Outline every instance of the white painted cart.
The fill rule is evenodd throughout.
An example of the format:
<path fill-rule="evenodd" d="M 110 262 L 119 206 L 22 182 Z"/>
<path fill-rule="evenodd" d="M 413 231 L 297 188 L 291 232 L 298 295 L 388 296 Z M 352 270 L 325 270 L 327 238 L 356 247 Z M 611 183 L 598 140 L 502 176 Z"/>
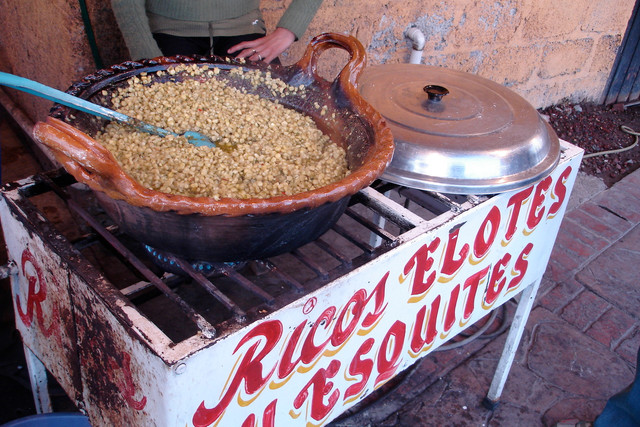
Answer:
<path fill-rule="evenodd" d="M 217 275 L 210 275 L 205 266 L 177 261 L 191 277 L 190 283 L 172 273 L 157 274 L 108 222 L 93 218 L 81 199 L 67 198 L 75 217 L 87 222 L 91 231 L 71 244 L 34 205 L 40 194 L 54 191 L 63 196 L 76 193 L 66 174 L 37 176 L 4 187 L 0 207 L 1 221 L 8 249 L 16 324 L 23 338 L 38 412 L 52 411 L 46 385 L 46 371 L 51 373 L 94 426 L 324 425 L 520 292 L 517 310 L 487 398 L 491 404 L 499 398 L 557 235 L 582 157 L 582 150 L 563 142 L 561 161 L 549 176 L 534 185 L 489 197 L 458 197 L 389 186 L 380 191 L 370 187 L 356 195 L 348 212 L 325 237 L 293 253 L 241 267 L 221 265 Z M 87 258 L 106 242 L 116 249 L 137 278 L 116 283 L 103 263 Z M 371 232 L 382 242 L 375 248 L 368 243 Z M 375 223 L 378 216 L 386 218 L 384 230 Z M 148 304 L 161 300 L 153 310 Z"/>

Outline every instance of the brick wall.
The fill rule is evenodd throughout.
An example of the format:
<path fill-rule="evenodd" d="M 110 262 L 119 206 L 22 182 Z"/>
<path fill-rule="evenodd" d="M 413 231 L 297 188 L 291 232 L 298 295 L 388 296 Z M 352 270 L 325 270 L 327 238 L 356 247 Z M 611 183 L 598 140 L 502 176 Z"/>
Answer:
<path fill-rule="evenodd" d="M 404 34 L 409 27 L 417 27 L 427 37 L 422 62 L 478 74 L 508 87 L 521 95 L 538 109 L 564 100 L 600 102 L 616 55 L 633 9 L 633 0 L 576 0 L 570 3 L 548 0 L 499 0 L 495 2 L 456 0 L 433 1 L 429 0 L 369 0 L 363 1 L 325 0 L 305 36 L 283 55 L 283 63 L 297 62 L 311 37 L 324 32 L 343 32 L 357 37 L 367 49 L 369 64 L 408 62 L 411 46 Z M 0 0 L 0 70 L 30 78 L 60 89 L 66 89 L 70 83 L 95 70 L 95 63 L 85 33 L 78 0 Z M 86 0 L 101 57 L 106 65 L 127 60 L 127 53 L 107 0 Z M 51 102 L 9 90 L 9 94 L 34 121 L 47 115 Z M 320 74 L 331 80 L 346 61 L 344 53 L 331 50 L 320 59 Z M 262 0 L 262 6 L 268 27 L 272 29 L 290 0 Z"/>

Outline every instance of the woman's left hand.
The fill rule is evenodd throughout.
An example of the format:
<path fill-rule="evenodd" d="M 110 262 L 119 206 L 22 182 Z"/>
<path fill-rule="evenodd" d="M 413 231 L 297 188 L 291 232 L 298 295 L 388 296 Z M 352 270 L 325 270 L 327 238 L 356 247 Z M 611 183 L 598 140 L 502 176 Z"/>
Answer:
<path fill-rule="evenodd" d="M 287 49 L 295 40 L 295 36 L 291 31 L 284 28 L 278 27 L 275 31 L 269 34 L 264 37 L 249 41 L 242 42 L 232 47 L 228 50 L 229 55 L 235 52 L 240 52 L 235 56 L 238 58 L 246 58 L 253 61 L 262 61 L 269 63 Z"/>

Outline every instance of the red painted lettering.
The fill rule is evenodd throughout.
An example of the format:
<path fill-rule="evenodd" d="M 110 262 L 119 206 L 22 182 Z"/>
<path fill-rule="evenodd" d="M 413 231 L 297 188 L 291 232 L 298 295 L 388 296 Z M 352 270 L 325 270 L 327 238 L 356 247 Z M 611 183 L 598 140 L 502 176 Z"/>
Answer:
<path fill-rule="evenodd" d="M 275 399 L 269 404 L 263 413 L 263 427 L 275 427 L 275 413 L 276 409 L 277 399 Z"/>
<path fill-rule="evenodd" d="M 533 197 L 527 220 L 527 226 L 529 230 L 533 230 L 540 222 L 543 217 L 545 209 L 543 205 L 545 200 L 545 195 L 546 191 L 550 188 L 552 181 L 552 176 L 548 176 L 540 182 L 536 187 L 535 193 Z"/>
<path fill-rule="evenodd" d="M 567 193 L 566 182 L 568 178 L 572 171 L 571 166 L 568 166 L 561 174 L 558 179 L 554 187 L 553 194 L 558 198 L 551 206 L 549 210 L 549 215 L 555 215 L 560 209 L 566 197 Z"/>
<path fill-rule="evenodd" d="M 483 279 L 485 278 L 489 270 L 490 266 L 486 266 L 485 268 L 476 273 L 471 276 L 465 281 L 464 288 L 466 291 L 468 288 L 468 292 L 464 309 L 463 315 L 463 319 L 466 320 L 471 316 L 475 307 L 475 300 L 478 288 Z"/>
<path fill-rule="evenodd" d="M 366 328 L 372 326 L 383 313 L 387 305 L 385 301 L 385 285 L 390 272 L 387 272 L 370 295 L 368 297 L 364 289 L 357 290 L 350 299 L 343 307 L 335 319 L 336 308 L 332 306 L 326 309 L 313 324 L 309 329 L 306 321 L 299 324 L 287 340 L 277 371 L 278 377 L 282 379 L 291 374 L 299 363 L 310 364 L 320 356 L 329 343 L 336 348 L 343 344 L 355 331 L 360 323 L 368 303 L 373 300 L 374 304 L 370 312 L 364 318 L 362 326 Z M 317 339 L 320 329 L 331 332 L 328 337 L 319 343 Z M 300 356 L 296 357 L 296 355 L 299 350 Z"/>
<path fill-rule="evenodd" d="M 110 361 L 111 368 L 114 372 L 119 371 L 123 374 L 120 376 L 116 376 L 114 380 L 127 405 L 136 410 L 142 410 L 146 405 L 147 400 L 146 396 L 142 396 L 139 400 L 134 397 L 136 392 L 130 364 L 131 358 L 129 354 L 123 351 L 121 359 L 122 364 L 113 357 Z"/>
<path fill-rule="evenodd" d="M 331 344 L 335 347 L 337 347 L 344 343 L 349 336 L 353 333 L 359 321 L 364 309 L 364 300 L 366 296 L 366 292 L 364 289 L 360 289 L 353 295 L 341 312 L 337 320 L 331 339 Z M 345 324 L 345 318 L 351 313 L 351 317 L 346 326 L 342 326 Z"/>
<path fill-rule="evenodd" d="M 282 335 L 282 324 L 276 320 L 271 320 L 258 325 L 246 334 L 237 345 L 234 354 L 248 342 L 254 339 L 262 339 L 266 341 L 262 349 L 257 352 L 261 342 L 256 342 L 247 349 L 224 395 L 218 404 L 212 408 L 206 408 L 203 400 L 194 414 L 192 421 L 195 427 L 203 427 L 208 426 L 217 420 L 230 403 L 244 380 L 245 386 L 245 391 L 251 395 L 266 385 L 268 379 L 276 369 L 275 365 L 266 374 L 262 359 L 272 351 Z"/>
<path fill-rule="evenodd" d="M 396 321 L 389 330 L 382 341 L 378 356 L 377 367 L 379 373 L 376 379 L 376 386 L 386 381 L 394 376 L 399 365 L 399 359 L 402 352 L 403 345 L 406 332 L 406 325 L 400 321 Z"/>
<path fill-rule="evenodd" d="M 474 243 L 474 255 L 476 259 L 482 259 L 488 252 L 494 241 L 497 234 L 500 222 L 500 211 L 497 206 L 493 206 L 485 218 L 476 236 Z"/>
<path fill-rule="evenodd" d="M 484 299 L 484 303 L 486 307 L 490 307 L 495 302 L 502 291 L 506 283 L 506 278 L 504 277 L 505 269 L 511 258 L 511 254 L 507 253 L 493 266 L 490 279 Z"/>
<path fill-rule="evenodd" d="M 372 312 L 367 314 L 362 323 L 363 328 L 367 328 L 375 324 L 375 323 L 380 317 L 384 312 L 387 306 L 385 295 L 386 286 L 386 282 L 388 278 L 390 273 L 386 272 L 382 279 L 380 280 L 370 296 L 367 298 L 365 306 L 371 299 L 375 300 L 374 308 Z"/>
<path fill-rule="evenodd" d="M 312 326 L 310 331 L 304 343 L 302 350 L 302 363 L 309 364 L 319 356 L 331 338 L 328 337 L 318 345 L 315 344 L 315 339 L 316 333 L 319 327 L 323 327 L 323 329 L 328 330 L 336 310 L 335 306 L 331 306 L 324 311 Z"/>
<path fill-rule="evenodd" d="M 446 306 L 445 315 L 443 325 L 443 334 L 447 334 L 451 329 L 455 322 L 456 318 L 455 312 L 457 304 L 460 291 L 460 285 L 458 284 L 452 289 L 449 300 Z"/>
<path fill-rule="evenodd" d="M 455 257 L 455 253 L 456 245 L 459 234 L 460 228 L 450 231 L 447 246 L 444 255 L 441 271 L 444 275 L 452 276 L 460 269 L 468 255 L 470 246 L 468 243 L 464 243 L 458 254 L 457 260 Z"/>
<path fill-rule="evenodd" d="M 256 427 L 256 417 L 253 413 L 249 415 L 242 424 L 241 427 Z"/>
<path fill-rule="evenodd" d="M 417 314 L 410 345 L 411 350 L 416 354 L 420 352 L 424 348 L 432 345 L 437 335 L 436 323 L 440 306 L 441 297 L 439 294 L 432 302 L 428 311 L 426 306 L 421 307 Z M 424 330 L 424 338 L 422 335 Z"/>
<path fill-rule="evenodd" d="M 363 391 L 371 375 L 373 369 L 374 363 L 372 359 L 363 359 L 362 357 L 371 350 L 375 341 L 373 338 L 368 338 L 360 347 L 357 351 L 349 366 L 348 371 L 351 376 L 361 376 L 361 380 L 350 386 L 349 386 L 345 392 L 344 399 L 346 400 L 350 397 L 357 395 Z"/>
<path fill-rule="evenodd" d="M 326 380 L 335 377 L 340 367 L 340 362 L 334 359 L 330 363 L 327 369 L 323 368 L 319 369 L 303 389 L 294 400 L 293 404 L 296 409 L 299 409 L 309 396 L 311 391 L 310 414 L 313 419 L 318 421 L 327 416 L 338 400 L 340 393 L 337 389 L 332 391 L 334 383 Z M 327 404 L 324 403 L 324 398 L 329 395 Z"/>
<path fill-rule="evenodd" d="M 287 342 L 285 349 L 278 367 L 278 377 L 281 379 L 287 377 L 293 370 L 300 361 L 300 357 L 294 360 L 293 359 L 293 355 L 300 341 L 301 336 L 307 323 L 306 320 L 298 325 Z"/>
<path fill-rule="evenodd" d="M 510 290 L 517 287 L 523 279 L 528 267 L 528 263 L 527 258 L 533 248 L 533 243 L 528 243 L 523 250 L 517 259 L 514 267 L 514 271 L 517 275 L 509 283 L 507 290 Z"/>
<path fill-rule="evenodd" d="M 263 413 L 262 426 L 265 427 L 275 427 L 275 411 L 277 400 L 278 399 L 274 399 L 265 409 Z M 251 413 L 245 420 L 242 424 L 242 427 L 257 427 L 256 418 L 255 414 Z"/>
<path fill-rule="evenodd" d="M 512 207 L 511 213 L 505 234 L 504 238 L 507 242 L 511 240 L 515 233 L 517 229 L 517 225 L 520 215 L 521 208 L 527 199 L 531 194 L 533 190 L 533 187 L 529 187 L 515 194 L 511 197 L 508 203 L 508 206 Z"/>
<path fill-rule="evenodd" d="M 434 258 L 430 254 L 435 252 L 440 243 L 440 239 L 436 238 L 428 246 L 426 245 L 421 246 L 418 250 L 409 260 L 405 266 L 403 272 L 405 276 L 415 267 L 415 272 L 411 292 L 412 295 L 419 295 L 428 291 L 435 281 L 436 274 L 435 270 L 431 272 L 425 281 L 425 275 L 432 269 L 434 262 Z"/>
<path fill-rule="evenodd" d="M 25 249 L 22 254 L 21 263 L 22 272 L 28 283 L 26 307 L 26 313 L 22 309 L 22 304 L 19 294 L 15 298 L 18 316 L 26 327 L 31 327 L 35 313 L 39 328 L 45 337 L 50 337 L 54 331 L 59 339 L 60 334 L 59 327 L 59 318 L 57 308 L 51 303 L 51 323 L 47 328 L 42 305 L 45 301 L 47 297 L 47 283 L 43 278 L 41 269 L 32 253 Z M 52 278 L 55 284 L 55 278 Z"/>

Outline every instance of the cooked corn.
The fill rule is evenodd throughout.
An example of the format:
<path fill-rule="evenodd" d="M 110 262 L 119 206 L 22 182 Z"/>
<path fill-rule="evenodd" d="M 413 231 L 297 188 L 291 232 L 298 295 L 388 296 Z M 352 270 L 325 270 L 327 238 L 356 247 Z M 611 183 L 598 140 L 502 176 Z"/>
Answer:
<path fill-rule="evenodd" d="M 205 75 L 206 79 L 189 79 L 179 82 L 153 83 L 151 77 L 145 74 L 132 78 L 127 87 L 118 89 L 112 100 L 114 109 L 139 119 L 173 131 L 179 134 L 189 130 L 203 133 L 216 142 L 216 147 L 197 147 L 188 143 L 185 137 L 159 137 L 140 132 L 113 122 L 108 124 L 95 138 L 112 152 L 124 171 L 146 187 L 163 192 L 194 197 L 205 196 L 215 198 L 266 198 L 282 195 L 290 195 L 318 188 L 343 178 L 348 174 L 345 152 L 320 131 L 311 118 L 277 103 L 229 86 L 219 75 L 219 69 L 180 65 L 166 70 L 170 76 L 184 71 L 193 76 Z M 305 87 L 292 87 L 259 71 L 244 72 L 235 68 L 231 73 L 249 81 L 253 86 L 266 85 L 277 97 L 289 94 L 303 94 Z"/>

